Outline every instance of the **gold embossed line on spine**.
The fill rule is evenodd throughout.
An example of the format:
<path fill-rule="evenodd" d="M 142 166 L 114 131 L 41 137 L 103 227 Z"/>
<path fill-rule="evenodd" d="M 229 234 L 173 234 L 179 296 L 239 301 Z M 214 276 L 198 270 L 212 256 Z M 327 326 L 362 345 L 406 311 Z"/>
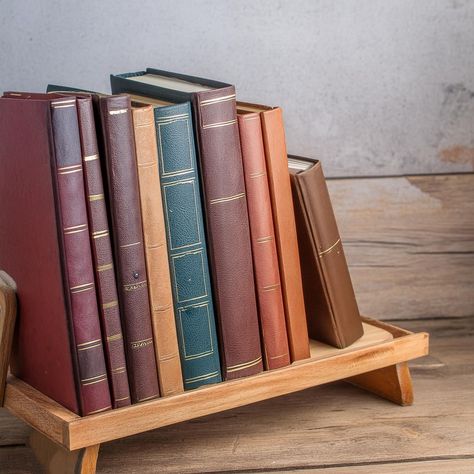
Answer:
<path fill-rule="evenodd" d="M 237 123 L 237 119 L 233 119 L 228 121 L 219 122 L 203 125 L 202 128 L 205 129 L 217 128 L 224 127 L 236 124 Z"/>
<path fill-rule="evenodd" d="M 226 197 L 213 199 L 209 200 L 210 204 L 217 204 L 231 201 L 243 198 L 245 197 L 245 192 Z"/>
<path fill-rule="evenodd" d="M 339 239 L 338 237 L 337 241 L 328 248 L 323 251 L 319 252 L 318 256 L 321 257 L 332 251 L 341 241 L 340 237 Z"/>
<path fill-rule="evenodd" d="M 262 362 L 262 358 L 260 355 L 260 357 L 251 361 L 245 363 L 237 364 L 233 366 L 229 366 L 227 369 L 228 374 L 229 373 L 244 370 L 254 366 Z"/>

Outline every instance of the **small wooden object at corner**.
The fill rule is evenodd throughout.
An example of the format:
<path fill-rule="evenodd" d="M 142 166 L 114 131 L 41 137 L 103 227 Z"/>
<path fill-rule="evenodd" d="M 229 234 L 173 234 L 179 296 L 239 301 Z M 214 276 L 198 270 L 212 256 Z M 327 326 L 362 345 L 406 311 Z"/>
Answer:
<path fill-rule="evenodd" d="M 16 286 L 13 280 L 4 272 L 0 270 L 0 407 L 3 407 L 4 403 L 7 375 L 9 366 L 16 316 Z"/>

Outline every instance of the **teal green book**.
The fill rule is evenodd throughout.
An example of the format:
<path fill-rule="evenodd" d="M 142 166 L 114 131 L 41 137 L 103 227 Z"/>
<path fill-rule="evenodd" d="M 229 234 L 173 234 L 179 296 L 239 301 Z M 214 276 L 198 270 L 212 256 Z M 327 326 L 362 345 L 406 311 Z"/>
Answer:
<path fill-rule="evenodd" d="M 203 385 L 222 381 L 215 316 L 201 201 L 200 180 L 197 164 L 191 107 L 190 101 L 175 105 L 159 105 L 152 99 L 132 95 L 132 102 L 151 103 L 154 107 L 154 112 L 158 153 L 158 163 L 164 212 L 176 322 L 185 391 Z"/>

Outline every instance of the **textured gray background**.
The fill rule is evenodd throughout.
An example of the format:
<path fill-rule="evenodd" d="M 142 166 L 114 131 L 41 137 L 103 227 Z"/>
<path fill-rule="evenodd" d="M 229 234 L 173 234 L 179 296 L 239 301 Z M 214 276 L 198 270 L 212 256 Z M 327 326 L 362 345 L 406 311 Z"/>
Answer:
<path fill-rule="evenodd" d="M 240 99 L 282 105 L 285 114 L 289 152 L 322 158 L 327 175 L 337 176 L 472 171 L 474 166 L 474 1 L 452 0 L 370 0 L 229 1 L 142 0 L 138 2 L 113 0 L 81 1 L 0 0 L 0 89 L 43 90 L 49 81 L 99 90 L 108 90 L 108 74 L 142 69 L 147 66 L 169 69 L 235 83 Z"/>

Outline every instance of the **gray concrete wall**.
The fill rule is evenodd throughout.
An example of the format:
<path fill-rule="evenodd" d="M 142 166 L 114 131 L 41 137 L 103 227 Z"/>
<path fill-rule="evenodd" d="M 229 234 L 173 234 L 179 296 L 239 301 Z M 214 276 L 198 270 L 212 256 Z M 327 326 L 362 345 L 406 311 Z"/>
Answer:
<path fill-rule="evenodd" d="M 142 0 L 138 2 L 110 0 L 82 1 L 0 0 L 0 89 L 43 90 L 49 81 L 108 91 L 108 73 L 141 69 L 148 66 L 174 70 L 235 83 L 240 99 L 283 106 L 285 114 L 289 152 L 322 158 L 327 175 L 337 176 L 468 171 L 474 168 L 474 0 L 366 0 L 230 1 Z"/>

